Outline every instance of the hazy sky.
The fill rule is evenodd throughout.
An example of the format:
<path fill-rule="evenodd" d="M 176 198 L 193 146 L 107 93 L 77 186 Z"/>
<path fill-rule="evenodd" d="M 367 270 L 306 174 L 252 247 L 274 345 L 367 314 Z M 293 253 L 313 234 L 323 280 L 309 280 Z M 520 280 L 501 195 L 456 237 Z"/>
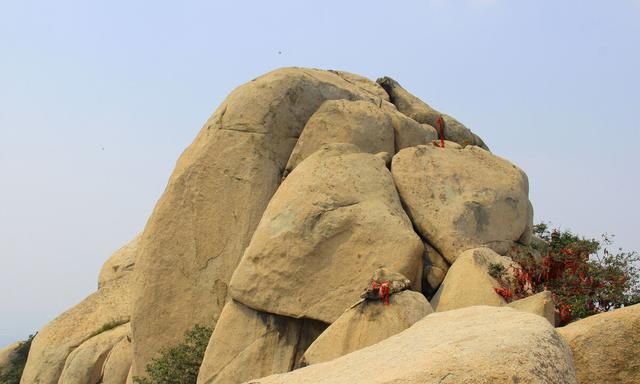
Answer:
<path fill-rule="evenodd" d="M 457 117 L 486 141 L 495 154 L 508 158 L 528 172 L 536 218 L 591 236 L 604 232 L 615 233 L 619 246 L 640 250 L 637 228 L 640 156 L 638 152 L 640 99 L 640 0 L 578 1 L 539 0 L 381 1 L 65 1 L 0 0 L 0 321 L 0 346 L 27 336 L 96 289 L 99 268 L 111 253 L 141 231 L 181 151 L 189 144 L 212 111 L 233 88 L 261 74 L 286 65 L 348 70 L 374 79 L 387 74 L 433 106 Z"/>

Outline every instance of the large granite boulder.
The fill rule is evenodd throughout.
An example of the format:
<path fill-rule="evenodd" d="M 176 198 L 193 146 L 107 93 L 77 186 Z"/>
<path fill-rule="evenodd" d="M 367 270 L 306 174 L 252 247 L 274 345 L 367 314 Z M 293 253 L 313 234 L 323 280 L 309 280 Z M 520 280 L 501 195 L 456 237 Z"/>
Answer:
<path fill-rule="evenodd" d="M 423 246 L 402 208 L 390 174 L 382 160 L 349 144 L 334 144 L 325 146 L 301 163 L 285 180 L 272 199 L 231 281 L 230 292 L 234 299 L 256 310 L 299 318 L 303 317 L 331 323 L 358 299 L 361 289 L 368 284 L 371 274 L 381 266 L 408 276 L 416 290 L 420 290 L 421 260 Z"/>
<path fill-rule="evenodd" d="M 578 382 L 582 384 L 593 383 L 608 383 L 625 384 L 640 383 L 640 354 L 638 350 L 640 343 L 640 304 L 630 306 L 576 321 L 557 330 L 566 341 L 573 352 Z"/>
<path fill-rule="evenodd" d="M 450 268 L 439 288 L 430 301 L 435 311 L 440 312 L 466 307 L 479 305 L 500 306 L 507 304 L 505 299 L 496 292 L 494 288 L 501 288 L 500 283 L 488 273 L 491 264 L 501 265 L 506 274 L 511 273 L 517 266 L 510 258 L 502 256 L 487 248 L 478 248 L 466 251 L 461 254 Z"/>
<path fill-rule="evenodd" d="M 392 174 L 402 200 L 417 230 L 449 263 L 453 263 L 456 257 L 465 250 L 482 246 L 490 247 L 502 254 L 508 251 L 515 241 L 526 242 L 530 237 L 533 214 L 528 197 L 528 181 L 524 172 L 509 162 L 475 146 L 463 147 L 445 144 L 445 148 L 430 145 L 406 148 L 394 156 L 392 164 Z"/>
<path fill-rule="evenodd" d="M 433 312 L 432 307 L 422 294 L 407 290 L 390 295 L 388 306 L 380 300 L 364 300 L 346 311 L 320 335 L 306 351 L 303 356 L 302 366 L 328 361 L 379 342 L 406 329 L 429 314 Z"/>
<path fill-rule="evenodd" d="M 162 196 L 157 203 L 140 239 L 140 251 L 136 267 L 136 283 L 132 292 L 133 375 L 144 375 L 144 367 L 161 348 L 178 343 L 184 333 L 196 324 L 214 326 L 226 301 L 229 281 L 268 203 L 280 183 L 285 166 L 305 124 L 325 101 L 338 99 L 365 100 L 380 104 L 389 98 L 375 83 L 353 74 L 298 68 L 284 68 L 264 75 L 234 90 L 205 124 L 194 141 L 181 156 Z"/>
<path fill-rule="evenodd" d="M 436 384 L 481 383 L 503 384 L 522 383 L 576 383 L 575 373 L 571 351 L 568 346 L 549 323 L 540 316 L 507 308 L 479 306 L 428 315 L 401 333 L 373 345 L 328 362 L 313 365 L 288 373 L 252 380 L 251 384 L 294 384 L 303 383 L 326 384 L 389 384 L 412 383 Z"/>
<path fill-rule="evenodd" d="M 288 372 L 294 369 L 303 352 L 320 333 L 326 328 L 326 324 L 314 321 L 275 315 L 257 311 L 231 300 L 225 307 L 209 342 L 198 376 L 197 384 L 234 384 L 276 373 Z"/>

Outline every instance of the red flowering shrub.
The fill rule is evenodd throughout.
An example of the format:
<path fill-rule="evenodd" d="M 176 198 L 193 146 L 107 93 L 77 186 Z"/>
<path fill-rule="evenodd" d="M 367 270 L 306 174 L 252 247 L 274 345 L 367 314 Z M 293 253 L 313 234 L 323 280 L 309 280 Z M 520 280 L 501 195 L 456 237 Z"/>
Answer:
<path fill-rule="evenodd" d="M 513 271 L 512 278 L 505 280 L 504 275 L 490 270 L 490 274 L 498 279 L 502 286 L 495 291 L 508 301 L 516 300 L 547 289 L 552 293 L 560 319 L 560 325 L 598 313 L 640 302 L 640 276 L 638 263 L 640 258 L 637 252 L 625 252 L 619 249 L 617 253 L 612 253 L 606 248 L 611 245 L 610 239 L 604 234 L 601 241 L 585 239 L 568 231 L 561 231 L 557 229 L 549 230 L 547 224 L 537 224 L 533 231 L 544 243 L 528 251 L 514 250 L 511 256 L 521 267 Z"/>

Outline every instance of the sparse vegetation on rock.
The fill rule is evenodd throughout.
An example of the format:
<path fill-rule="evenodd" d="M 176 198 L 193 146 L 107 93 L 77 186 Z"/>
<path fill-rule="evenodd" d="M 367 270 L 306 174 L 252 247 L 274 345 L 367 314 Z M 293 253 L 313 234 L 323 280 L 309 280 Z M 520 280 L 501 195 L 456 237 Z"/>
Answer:
<path fill-rule="evenodd" d="M 0 370 L 0 384 L 19 384 L 22 376 L 23 372 L 31 346 L 32 341 L 36 334 L 32 335 L 29 335 L 28 339 L 22 342 L 11 352 L 8 366 L 5 368 Z"/>
<path fill-rule="evenodd" d="M 551 229 L 545 224 L 534 225 L 534 233 L 545 243 L 541 258 L 536 258 L 531 252 L 521 251 L 514 252 L 512 257 L 522 266 L 515 269 L 513 279 L 504 279 L 501 273 L 490 265 L 489 274 L 501 281 L 503 286 L 495 290 L 509 301 L 525 297 L 546 290 L 551 291 L 560 316 L 560 325 L 596 314 L 609 311 L 613 309 L 640 303 L 640 272 L 638 268 L 640 257 L 637 252 L 627 252 L 620 249 L 616 252 L 608 251 L 612 240 L 604 234 L 602 240 L 588 239 L 566 230 Z"/>
<path fill-rule="evenodd" d="M 151 363 L 147 364 L 146 369 L 147 377 L 134 377 L 132 381 L 136 384 L 195 384 L 197 379 L 201 363 L 210 337 L 212 333 L 212 329 L 208 327 L 200 325 L 196 325 L 186 333 L 183 342 L 175 346 L 163 349 L 160 353 L 158 357 L 154 358 Z"/>

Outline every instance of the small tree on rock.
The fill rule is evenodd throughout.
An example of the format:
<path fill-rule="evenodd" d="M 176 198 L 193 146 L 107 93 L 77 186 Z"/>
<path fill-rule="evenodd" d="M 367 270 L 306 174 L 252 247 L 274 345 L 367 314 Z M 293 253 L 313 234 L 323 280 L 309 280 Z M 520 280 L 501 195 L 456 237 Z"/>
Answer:
<path fill-rule="evenodd" d="M 201 325 L 195 325 L 191 330 L 187 331 L 183 342 L 175 346 L 161 350 L 158 357 L 154 358 L 146 367 L 147 378 L 134 377 L 133 382 L 136 384 L 195 384 L 197 380 L 198 372 L 204 356 L 205 351 L 212 333 L 212 329 Z"/>
<path fill-rule="evenodd" d="M 551 291 L 560 319 L 560 325 L 595 314 L 630 305 L 640 303 L 640 272 L 638 268 L 640 258 L 637 252 L 626 252 L 621 249 L 614 253 L 608 250 L 612 243 L 608 236 L 603 235 L 602 240 L 586 239 L 569 231 L 556 229 L 550 230 L 546 224 L 534 225 L 534 232 L 544 243 L 543 249 L 537 249 L 543 256 L 537 259 L 533 253 L 515 249 L 511 256 L 521 267 L 513 271 L 514 278 L 508 281 L 501 278 L 502 287 L 495 290 L 508 300 L 515 300 L 546 290 Z"/>

